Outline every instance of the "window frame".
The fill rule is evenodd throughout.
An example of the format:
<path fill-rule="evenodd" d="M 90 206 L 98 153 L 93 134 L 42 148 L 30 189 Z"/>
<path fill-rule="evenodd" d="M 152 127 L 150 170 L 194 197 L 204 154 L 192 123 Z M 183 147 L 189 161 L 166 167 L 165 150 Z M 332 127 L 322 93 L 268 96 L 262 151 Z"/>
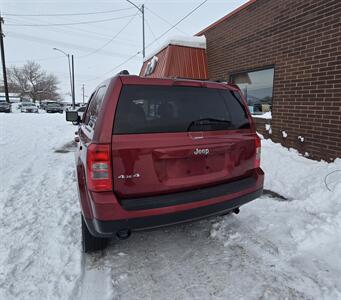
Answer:
<path fill-rule="evenodd" d="M 232 81 L 232 76 L 243 73 L 248 73 L 266 70 L 273 69 L 273 74 L 272 93 L 272 102 L 271 106 L 272 106 L 271 112 L 273 111 L 274 95 L 274 91 L 276 75 L 276 66 L 275 64 L 271 64 L 271 65 L 262 66 L 254 68 L 241 69 L 232 71 L 233 72 L 228 73 L 228 82 L 235 85 L 239 86 Z M 251 116 L 257 115 L 255 114 L 250 112 Z M 244 98 L 246 96 L 244 95 L 242 89 L 241 92 L 243 94 Z M 245 98 L 246 101 L 247 104 L 247 99 Z"/>

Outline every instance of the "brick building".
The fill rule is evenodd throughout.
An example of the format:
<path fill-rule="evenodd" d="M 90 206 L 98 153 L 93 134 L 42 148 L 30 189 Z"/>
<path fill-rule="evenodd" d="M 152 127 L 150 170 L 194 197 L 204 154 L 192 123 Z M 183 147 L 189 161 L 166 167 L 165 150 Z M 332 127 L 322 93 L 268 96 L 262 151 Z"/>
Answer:
<path fill-rule="evenodd" d="M 341 156 L 341 0 L 252 0 L 198 33 L 197 36 L 205 35 L 207 42 L 207 50 L 209 78 L 213 80 L 227 80 L 237 83 L 246 95 L 250 109 L 254 113 L 259 131 L 276 142 L 280 142 L 285 146 L 294 148 L 314 159 L 324 159 L 328 161 Z"/>

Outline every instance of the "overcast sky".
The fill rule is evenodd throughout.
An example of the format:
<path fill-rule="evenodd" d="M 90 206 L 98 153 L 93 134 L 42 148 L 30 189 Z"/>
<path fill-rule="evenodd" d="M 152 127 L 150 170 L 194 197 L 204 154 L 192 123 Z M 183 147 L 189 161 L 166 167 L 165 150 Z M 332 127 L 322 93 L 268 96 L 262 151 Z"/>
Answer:
<path fill-rule="evenodd" d="M 65 100 L 69 100 L 70 87 L 67 58 L 59 52 L 53 51 L 53 46 L 75 55 L 76 102 L 81 102 L 81 86 L 85 83 L 85 94 L 90 95 L 93 89 L 103 80 L 123 69 L 127 69 L 132 74 L 138 74 L 142 64 L 142 52 L 115 70 L 115 68 L 136 54 L 142 47 L 142 33 L 141 18 L 136 9 L 125 0 L 90 1 L 82 0 L 0 0 L 0 8 L 5 20 L 4 29 L 5 35 L 5 46 L 7 66 L 13 65 L 20 66 L 28 60 L 36 61 L 47 71 L 55 74 L 60 82 L 60 92 Z M 146 56 L 160 46 L 168 37 L 176 35 L 191 36 L 233 10 L 247 1 L 243 0 L 231 0 L 221 1 L 209 0 L 190 16 L 163 37 L 156 42 L 151 43 L 204 0 L 170 1 L 162 1 L 146 0 L 133 2 L 138 5 L 145 4 L 146 32 L 146 45 L 152 44 L 146 49 Z M 86 23 L 86 24 L 51 26 L 21 26 L 24 25 L 69 24 L 72 23 Z M 22 16 L 25 15 L 46 15 L 60 14 L 56 16 Z M 66 16 L 63 14 L 84 14 Z"/>

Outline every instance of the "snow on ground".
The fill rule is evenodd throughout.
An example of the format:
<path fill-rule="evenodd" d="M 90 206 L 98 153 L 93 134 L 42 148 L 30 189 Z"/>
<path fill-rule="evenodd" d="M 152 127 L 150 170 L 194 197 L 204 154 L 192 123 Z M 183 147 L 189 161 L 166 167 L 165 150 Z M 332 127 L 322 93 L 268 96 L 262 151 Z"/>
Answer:
<path fill-rule="evenodd" d="M 270 119 L 272 119 L 272 115 L 271 111 L 267 112 L 263 113 L 265 114 L 256 115 L 258 114 L 253 114 L 252 117 L 255 118 Z"/>
<path fill-rule="evenodd" d="M 65 115 L 33 114 L 0 114 L 0 299 L 215 299 L 341 299 L 341 173 L 336 172 L 330 175 L 327 180 L 330 191 L 326 188 L 323 181 L 326 174 L 341 168 L 341 158 L 330 164 L 312 161 L 269 141 L 263 141 L 262 166 L 266 174 L 265 187 L 286 197 L 287 201 L 265 195 L 242 208 L 240 215 L 231 215 L 147 232 L 135 233 L 127 241 L 113 242 L 108 249 L 100 253 L 85 255 L 81 253 L 80 234 L 80 219 L 75 181 L 73 153 L 62 151 L 64 145 L 72 141 L 76 128 L 64 121 Z"/>

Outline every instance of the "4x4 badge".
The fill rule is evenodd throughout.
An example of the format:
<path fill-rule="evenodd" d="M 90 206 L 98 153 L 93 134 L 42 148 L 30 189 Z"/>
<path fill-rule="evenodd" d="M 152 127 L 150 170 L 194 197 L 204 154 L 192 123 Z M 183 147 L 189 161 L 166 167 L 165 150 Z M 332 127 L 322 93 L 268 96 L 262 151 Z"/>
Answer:
<path fill-rule="evenodd" d="M 139 178 L 140 176 L 140 174 L 138 173 L 134 173 L 136 174 L 129 174 L 125 175 L 123 174 L 118 176 L 117 178 L 120 179 L 124 179 Z"/>

